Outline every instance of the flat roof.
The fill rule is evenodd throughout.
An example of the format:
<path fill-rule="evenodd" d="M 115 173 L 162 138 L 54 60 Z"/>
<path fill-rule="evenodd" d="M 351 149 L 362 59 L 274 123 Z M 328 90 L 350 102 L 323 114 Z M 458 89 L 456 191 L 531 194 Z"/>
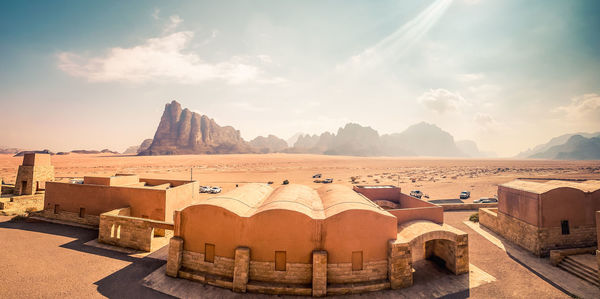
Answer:
<path fill-rule="evenodd" d="M 399 188 L 399 187 L 391 185 L 358 185 L 355 187 L 365 189 L 381 189 L 386 188 L 384 189 L 395 188 Z"/>
<path fill-rule="evenodd" d="M 568 187 L 580 190 L 584 192 L 593 192 L 600 189 L 600 181 L 596 180 L 580 181 L 551 180 L 544 182 L 538 182 L 523 180 L 515 180 L 510 182 L 499 185 L 501 186 L 510 188 L 529 192 L 539 194 L 545 193 L 558 188 Z"/>
<path fill-rule="evenodd" d="M 314 219 L 322 219 L 349 210 L 363 210 L 370 211 L 387 216 L 395 217 L 362 195 L 345 186 L 329 184 L 316 189 L 303 185 L 292 184 L 280 186 L 275 188 L 265 184 L 251 183 L 236 188 L 229 192 L 203 201 L 199 205 L 206 204 L 221 207 L 239 215 L 247 217 L 269 210 L 288 210 L 302 213 Z"/>

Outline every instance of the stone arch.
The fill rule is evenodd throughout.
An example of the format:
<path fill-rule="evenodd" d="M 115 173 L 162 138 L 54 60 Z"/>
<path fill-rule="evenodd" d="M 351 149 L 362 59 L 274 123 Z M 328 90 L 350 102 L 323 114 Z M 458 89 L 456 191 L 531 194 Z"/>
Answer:
<path fill-rule="evenodd" d="M 415 262 L 424 259 L 433 259 L 442 262 L 446 268 L 455 274 L 460 274 L 467 273 L 469 268 L 468 251 L 468 235 L 463 232 L 445 225 L 440 225 L 427 221 L 417 221 L 407 225 L 403 229 L 408 231 L 404 233 L 411 236 L 408 242 L 411 250 L 412 261 Z"/>

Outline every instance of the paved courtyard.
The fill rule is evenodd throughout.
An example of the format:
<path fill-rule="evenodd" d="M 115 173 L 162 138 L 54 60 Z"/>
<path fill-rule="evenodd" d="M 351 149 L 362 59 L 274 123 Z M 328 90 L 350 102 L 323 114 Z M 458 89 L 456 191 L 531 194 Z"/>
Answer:
<path fill-rule="evenodd" d="M 84 244 L 97 237 L 97 231 L 49 223 L 10 222 L 10 217 L 0 216 L 0 251 L 2 255 L 0 298 L 42 297 L 46 298 L 67 297 L 88 297 L 171 298 L 169 296 L 144 286 L 152 276 L 156 277 L 165 263 L 164 258 L 166 247 L 150 255 L 142 257 Z M 391 298 L 401 297 L 490 298 L 568 298 L 569 296 L 551 283 L 538 276 L 497 246 L 463 223 L 474 212 L 449 212 L 444 215 L 447 223 L 469 234 L 470 250 L 471 274 L 457 277 L 444 275 L 444 270 L 431 263 L 416 264 L 415 286 L 405 290 L 370 293 L 368 297 Z M 200 285 L 195 293 L 188 294 L 203 298 L 255 298 L 261 295 L 242 295 L 218 288 Z"/>

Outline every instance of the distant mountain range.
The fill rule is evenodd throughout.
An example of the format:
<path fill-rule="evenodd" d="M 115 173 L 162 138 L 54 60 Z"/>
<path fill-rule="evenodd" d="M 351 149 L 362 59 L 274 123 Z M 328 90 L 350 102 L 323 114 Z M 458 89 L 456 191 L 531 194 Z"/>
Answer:
<path fill-rule="evenodd" d="M 548 159 L 571 160 L 600 160 L 600 134 L 596 134 L 596 137 L 587 138 L 581 135 L 573 135 L 569 137 L 565 143 L 552 146 L 548 148 L 544 151 L 533 154 L 528 158 Z M 588 134 L 589 136 L 594 134 Z"/>
<path fill-rule="evenodd" d="M 265 137 L 260 136 L 248 142 L 242 138 L 239 131 L 230 126 L 220 126 L 211 118 L 182 108 L 178 102 L 174 101 L 165 105 L 165 109 L 153 139 L 148 139 L 140 146 L 133 146 L 127 149 L 126 154 L 151 155 L 196 154 L 269 153 L 274 152 L 323 154 L 330 155 L 373 156 L 425 156 L 448 157 L 483 157 L 493 155 L 489 153 L 480 152 L 476 144 L 472 141 L 467 140 L 455 142 L 453 136 L 434 125 L 423 122 L 414 125 L 399 133 L 381 135 L 374 129 L 353 123 L 346 124 L 335 133 L 325 132 L 319 135 L 308 135 L 297 133 L 286 141 L 273 135 L 269 135 Z"/>
<path fill-rule="evenodd" d="M 588 138 L 596 137 L 600 136 L 600 132 L 592 133 L 588 133 L 578 132 L 580 133 L 567 134 L 561 135 L 557 137 L 552 138 L 551 140 L 546 143 L 539 145 L 535 146 L 535 147 L 522 152 L 515 156 L 515 158 L 531 158 L 536 155 L 544 152 L 555 146 L 562 145 L 566 143 L 570 138 L 576 135 L 579 135 L 583 137 Z"/>

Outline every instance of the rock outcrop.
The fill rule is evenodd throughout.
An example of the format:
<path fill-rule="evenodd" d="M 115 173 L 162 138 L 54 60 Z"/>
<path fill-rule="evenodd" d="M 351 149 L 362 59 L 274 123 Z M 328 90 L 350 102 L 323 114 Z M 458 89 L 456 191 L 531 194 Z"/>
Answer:
<path fill-rule="evenodd" d="M 192 112 L 186 108 L 182 110 L 181 106 L 177 101 L 173 101 L 165 105 L 165 109 L 151 145 L 148 149 L 140 152 L 139 155 L 162 155 L 185 154 L 218 154 L 249 153 L 253 152 L 251 146 L 241 138 L 239 131 L 230 126 L 221 127 L 212 119 L 207 116 Z"/>
<path fill-rule="evenodd" d="M 600 137 L 587 138 L 580 135 L 572 135 L 565 144 L 557 145 L 551 147 L 545 151 L 531 156 L 528 158 L 547 159 L 570 160 L 596 160 L 600 159 Z"/>
<path fill-rule="evenodd" d="M 288 148 L 288 145 L 286 141 L 273 135 L 268 135 L 267 137 L 259 136 L 249 142 L 250 144 L 257 152 L 262 153 L 280 152 Z"/>

